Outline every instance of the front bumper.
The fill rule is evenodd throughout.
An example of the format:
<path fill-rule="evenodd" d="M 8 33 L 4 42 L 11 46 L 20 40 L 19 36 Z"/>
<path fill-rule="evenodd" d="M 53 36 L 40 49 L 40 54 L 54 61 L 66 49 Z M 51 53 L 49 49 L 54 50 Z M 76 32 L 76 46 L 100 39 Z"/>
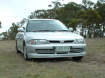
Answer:
<path fill-rule="evenodd" d="M 55 58 L 68 57 L 72 57 L 85 56 L 86 54 L 86 44 L 46 44 L 42 45 L 27 45 L 27 54 L 29 58 Z M 74 51 L 73 53 L 73 51 L 71 52 L 72 51 L 64 53 L 60 53 L 60 54 L 56 52 L 54 49 L 54 47 L 58 47 L 56 46 L 69 46 L 71 48 L 78 49 L 76 48 L 80 49 L 78 48 L 83 49 L 78 52 Z M 41 50 L 43 52 L 39 53 L 37 52 L 37 50 Z M 49 50 L 49 51 L 48 53 L 44 53 L 45 51 L 43 50 Z M 51 54 L 50 50 L 53 50 L 55 52 L 52 53 Z"/>
<path fill-rule="evenodd" d="M 75 53 L 77 54 L 73 53 L 63 54 L 41 54 L 29 53 L 28 56 L 30 58 L 59 58 L 72 57 L 85 56 L 86 52 L 81 52 L 83 53 Z"/>

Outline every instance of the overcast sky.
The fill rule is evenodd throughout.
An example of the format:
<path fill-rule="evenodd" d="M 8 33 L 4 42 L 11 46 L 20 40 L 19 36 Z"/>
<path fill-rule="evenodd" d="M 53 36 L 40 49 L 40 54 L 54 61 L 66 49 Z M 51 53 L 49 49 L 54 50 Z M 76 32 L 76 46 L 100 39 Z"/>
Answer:
<path fill-rule="evenodd" d="M 23 19 L 21 18 L 27 18 L 30 13 L 38 9 L 47 9 L 49 4 L 51 4 L 51 1 L 55 1 L 53 0 L 0 0 L 0 20 L 2 23 L 2 29 L 1 27 L 0 32 L 2 32 L 8 30 L 8 29 L 11 25 L 12 22 L 17 22 L 21 20 Z M 83 1 L 81 0 L 64 0 L 64 3 L 73 2 L 79 3 L 79 4 Z"/>

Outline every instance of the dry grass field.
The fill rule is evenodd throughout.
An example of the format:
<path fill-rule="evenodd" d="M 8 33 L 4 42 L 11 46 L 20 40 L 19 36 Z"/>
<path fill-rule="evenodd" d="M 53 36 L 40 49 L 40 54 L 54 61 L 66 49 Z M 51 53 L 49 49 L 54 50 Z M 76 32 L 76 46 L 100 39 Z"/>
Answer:
<path fill-rule="evenodd" d="M 87 54 L 83 59 L 81 62 L 74 62 L 70 59 L 36 59 L 29 61 L 25 61 L 22 54 L 17 54 L 15 48 L 15 41 L 0 41 L 0 78 L 105 78 L 105 39 L 88 39 L 86 40 L 87 44 Z"/>

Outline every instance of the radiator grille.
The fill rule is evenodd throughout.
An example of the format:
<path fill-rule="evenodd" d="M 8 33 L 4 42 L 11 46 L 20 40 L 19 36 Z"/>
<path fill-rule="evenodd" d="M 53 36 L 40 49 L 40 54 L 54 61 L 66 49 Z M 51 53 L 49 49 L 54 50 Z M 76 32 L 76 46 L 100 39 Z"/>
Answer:
<path fill-rule="evenodd" d="M 49 43 L 73 43 L 75 41 L 73 40 L 66 40 L 56 41 L 52 40 L 52 42 L 50 39 Z"/>
<path fill-rule="evenodd" d="M 36 53 L 41 54 L 54 54 L 56 52 L 52 49 L 36 49 L 36 51 L 35 49 Z"/>
<path fill-rule="evenodd" d="M 58 54 L 62 54 L 75 53 L 80 53 L 84 51 L 86 49 L 82 48 L 72 48 L 71 47 L 70 52 L 55 52 L 55 49 L 37 49 L 34 51 L 38 54 L 56 54 L 54 53 Z"/>

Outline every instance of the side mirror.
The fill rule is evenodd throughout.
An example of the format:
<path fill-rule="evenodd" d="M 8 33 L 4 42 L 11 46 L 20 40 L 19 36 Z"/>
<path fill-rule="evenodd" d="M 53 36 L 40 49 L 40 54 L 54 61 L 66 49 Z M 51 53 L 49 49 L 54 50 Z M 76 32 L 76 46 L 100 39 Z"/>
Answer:
<path fill-rule="evenodd" d="M 18 28 L 19 33 L 20 32 L 24 32 L 24 28 L 22 27 L 20 28 Z"/>
<path fill-rule="evenodd" d="M 71 27 L 69 27 L 69 31 L 72 32 L 73 30 L 73 28 Z"/>

